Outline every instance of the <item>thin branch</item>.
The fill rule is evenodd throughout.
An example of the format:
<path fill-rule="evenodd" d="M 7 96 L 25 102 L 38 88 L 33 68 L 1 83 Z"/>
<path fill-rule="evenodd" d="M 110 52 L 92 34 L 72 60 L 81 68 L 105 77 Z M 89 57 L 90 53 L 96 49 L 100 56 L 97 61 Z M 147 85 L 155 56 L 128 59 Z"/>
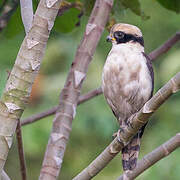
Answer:
<path fill-rule="evenodd" d="M 180 32 L 178 32 L 174 35 L 164 43 L 158 48 L 153 51 L 149 54 L 150 59 L 153 61 L 158 57 L 163 54 L 165 53 L 177 43 L 180 39 Z"/>
<path fill-rule="evenodd" d="M 163 54 L 169 50 L 170 50 L 171 47 L 180 40 L 180 34 L 179 36 L 180 32 L 176 33 L 173 37 L 169 39 L 162 45 L 153 51 L 148 55 L 151 59 L 153 61 Z M 58 106 L 56 106 L 52 108 L 40 113 L 34 115 L 30 117 L 23 120 L 22 119 L 21 125 L 25 125 L 31 123 L 32 123 L 43 118 L 51 115 L 55 113 L 57 109 Z M 97 94 L 98 95 L 102 94 L 102 90 Z M 86 100 L 88 100 L 94 97 L 93 95 L 88 99 Z M 85 99 L 84 101 L 86 101 Z"/>
<path fill-rule="evenodd" d="M 21 126 L 22 126 L 32 123 L 41 119 L 45 117 L 49 116 L 53 114 L 57 111 L 58 107 L 59 106 L 56 106 L 48 110 L 38 114 L 36 114 L 32 116 L 21 121 Z M 97 95 L 102 94 L 102 90 L 101 88 L 97 88 L 97 89 L 91 91 L 85 94 L 80 96 L 78 101 L 78 105 L 83 103 L 93 98 L 94 97 L 99 96 Z"/>
<path fill-rule="evenodd" d="M 54 21 L 57 15 L 59 8 L 59 4 L 62 0 L 40 0 L 40 1 L 33 19 L 33 23 L 32 27 L 30 31 L 26 36 L 21 46 L 19 51 L 14 65 L 6 84 L 6 86 L 1 98 L 0 105 L 0 146 L 1 144 L 0 153 L 0 175 L 3 169 L 9 150 L 11 147 L 18 120 L 19 120 L 28 102 L 32 87 L 32 85 L 39 71 L 42 60 L 51 29 L 52 29 Z"/>
<path fill-rule="evenodd" d="M 160 160 L 167 156 L 172 152 L 178 148 L 179 146 L 180 148 L 180 133 L 176 134 L 177 135 L 173 137 L 169 140 L 154 150 L 148 154 L 144 156 L 142 160 L 138 161 L 136 168 L 131 172 L 129 172 L 126 174 L 121 175 L 117 180 L 123 180 L 124 176 L 125 178 L 125 175 L 128 180 L 133 180 L 135 178 L 147 169 L 153 165 Z"/>
<path fill-rule="evenodd" d="M 87 167 L 72 180 L 85 180 L 90 179 L 100 172 L 122 149 L 124 146 L 128 144 L 131 139 L 143 125 L 147 123 L 148 119 L 160 106 L 162 104 L 174 93 L 178 91 L 180 88 L 180 72 L 179 72 L 169 81 L 145 104 L 141 110 L 131 117 L 128 121 L 128 125 L 120 131 L 119 130 L 118 138 L 116 137 L 109 146 L 107 146 L 105 150 Z"/>
<path fill-rule="evenodd" d="M 20 0 L 21 14 L 22 19 L 24 27 L 26 34 L 27 35 L 30 30 L 32 26 L 33 18 L 33 9 L 32 0 Z M 27 179 L 26 164 L 24 152 L 22 136 L 21 127 L 20 118 L 17 123 L 16 132 L 16 136 L 18 148 L 19 159 L 20 161 L 20 165 L 22 180 L 26 180 Z"/>
<path fill-rule="evenodd" d="M 3 169 L 1 176 L 1 180 L 11 180 L 4 170 Z"/>
<path fill-rule="evenodd" d="M 32 0 L 20 0 L 21 14 L 22 19 L 26 34 L 29 32 L 32 26 L 33 16 L 33 7 Z"/>
<path fill-rule="evenodd" d="M 22 137 L 21 126 L 19 119 L 18 121 L 16 131 L 16 136 L 18 148 L 19 157 L 20 161 L 20 165 L 22 180 L 26 180 L 27 179 L 26 166 L 25 158 L 24 154 L 23 145 Z"/>
<path fill-rule="evenodd" d="M 39 179 L 43 180 L 47 179 L 52 180 L 56 179 L 60 171 L 62 164 L 64 154 L 71 130 L 72 126 L 72 120 L 74 119 L 76 112 L 76 108 L 80 93 L 83 81 L 84 81 L 88 67 L 88 66 L 91 61 L 97 45 L 106 24 L 113 4 L 113 0 L 96 0 L 95 4 L 90 17 L 85 31 L 84 36 L 77 50 L 75 58 L 73 62 L 65 84 L 60 96 L 60 101 L 55 117 L 53 121 L 53 126 L 51 134 L 48 143 Z"/>

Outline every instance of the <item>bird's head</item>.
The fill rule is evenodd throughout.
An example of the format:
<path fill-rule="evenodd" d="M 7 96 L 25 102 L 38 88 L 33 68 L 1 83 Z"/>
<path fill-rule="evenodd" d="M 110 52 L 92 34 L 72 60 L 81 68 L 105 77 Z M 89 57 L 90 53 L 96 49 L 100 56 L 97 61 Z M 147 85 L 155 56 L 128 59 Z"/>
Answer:
<path fill-rule="evenodd" d="M 118 24 L 113 25 L 113 26 L 110 31 L 110 35 L 107 37 L 107 41 L 109 42 L 113 42 L 111 43 L 115 44 L 129 43 L 128 42 L 136 43 L 136 42 L 142 45 L 143 47 L 144 45 L 144 41 L 143 39 L 141 30 L 137 27 L 133 25 L 120 23 Z"/>

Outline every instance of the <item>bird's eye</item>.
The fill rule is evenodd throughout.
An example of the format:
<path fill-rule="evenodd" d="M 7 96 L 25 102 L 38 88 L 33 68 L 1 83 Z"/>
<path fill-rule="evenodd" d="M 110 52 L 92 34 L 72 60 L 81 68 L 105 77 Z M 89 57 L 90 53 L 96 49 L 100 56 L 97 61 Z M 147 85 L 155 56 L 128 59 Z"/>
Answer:
<path fill-rule="evenodd" d="M 123 39 L 124 37 L 124 33 L 120 31 L 116 31 L 115 33 L 114 31 L 114 37 L 117 39 Z"/>

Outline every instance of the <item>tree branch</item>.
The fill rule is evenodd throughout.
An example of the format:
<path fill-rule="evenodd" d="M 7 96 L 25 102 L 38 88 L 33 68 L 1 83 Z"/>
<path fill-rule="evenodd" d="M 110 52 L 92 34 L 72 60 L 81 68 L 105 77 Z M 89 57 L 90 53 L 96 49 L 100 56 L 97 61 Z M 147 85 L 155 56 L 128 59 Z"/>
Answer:
<path fill-rule="evenodd" d="M 147 102 L 146 103 L 141 110 L 132 116 L 128 121 L 128 125 L 120 131 L 119 130 L 118 138 L 116 137 L 109 146 L 107 146 L 105 150 L 87 167 L 72 180 L 85 180 L 90 179 L 100 172 L 122 149 L 124 146 L 128 144 L 131 139 L 143 125 L 147 123 L 148 119 L 160 106 L 162 104 L 174 93 L 178 91 L 180 88 L 180 72 L 179 72 L 169 81 Z"/>
<path fill-rule="evenodd" d="M 123 180 L 123 179 L 125 175 L 128 180 L 133 180 L 135 178 L 147 169 L 163 158 L 167 156 L 177 148 L 180 147 L 180 133 L 173 137 L 169 140 L 151 152 L 145 156 L 144 156 L 142 160 L 138 161 L 136 168 L 130 173 L 129 172 L 126 174 L 120 176 L 117 180 Z"/>
<path fill-rule="evenodd" d="M 21 121 L 21 126 L 29 124 L 39 120 L 45 117 L 49 116 L 53 114 L 57 111 L 58 107 L 59 106 L 56 106 L 48 110 L 38 114 L 36 114 L 32 116 Z M 78 101 L 78 105 L 83 103 L 93 98 L 94 97 L 99 96 L 97 95 L 102 94 L 102 90 L 101 87 L 100 87 L 85 94 L 80 96 Z"/>
<path fill-rule="evenodd" d="M 165 53 L 172 47 L 180 40 L 180 32 L 178 32 L 174 35 L 164 43 L 158 48 L 153 51 L 149 54 L 150 59 L 153 61 L 158 57 L 163 54 Z"/>
<path fill-rule="evenodd" d="M 33 20 L 33 24 L 31 30 L 26 36 L 24 40 L 18 53 L 17 58 L 14 65 L 9 77 L 3 94 L 0 103 L 0 142 L 1 146 L 0 151 L 0 174 L 1 174 L 10 148 L 12 143 L 14 133 L 16 129 L 17 123 L 21 116 L 28 102 L 29 97 L 31 92 L 32 85 L 37 75 L 40 68 L 41 61 L 45 51 L 47 40 L 48 40 L 50 31 L 53 26 L 54 21 L 59 9 L 59 4 L 62 0 L 41 0 L 38 6 Z"/>
<path fill-rule="evenodd" d="M 4 170 L 3 169 L 1 176 L 1 180 L 10 180 L 10 179 Z"/>
<path fill-rule="evenodd" d="M 29 32 L 32 26 L 33 16 L 33 7 L 32 0 L 20 0 L 21 14 L 22 19 L 26 34 Z"/>
<path fill-rule="evenodd" d="M 24 27 L 26 34 L 27 35 L 30 30 L 32 26 L 33 18 L 33 9 L 32 0 L 20 0 L 21 14 L 22 19 Z M 20 119 L 18 119 L 16 131 L 16 136 L 18 148 L 19 159 L 20 161 L 20 165 L 22 180 L 26 180 L 27 178 L 26 165 L 24 152 L 22 136 L 21 127 Z"/>
<path fill-rule="evenodd" d="M 18 120 L 16 131 L 16 137 L 18 146 L 18 150 L 20 162 L 20 166 L 21 172 L 22 180 L 26 180 L 27 179 L 26 166 L 25 158 L 24 154 L 23 145 L 22 137 L 21 128 L 20 120 Z"/>
<path fill-rule="evenodd" d="M 60 96 L 59 106 L 54 119 L 52 131 L 49 139 L 39 179 L 42 180 L 48 179 L 51 180 L 56 179 L 60 171 L 62 163 L 67 142 L 68 142 L 69 136 L 72 126 L 72 120 L 74 119 L 76 112 L 76 108 L 80 93 L 83 81 L 85 78 L 88 67 L 94 53 L 99 40 L 106 24 L 108 19 L 111 8 L 112 8 L 113 0 L 96 0 L 95 4 L 90 17 L 85 31 L 84 36 L 77 50 L 75 58 L 73 62 L 65 84 Z"/>
<path fill-rule="evenodd" d="M 180 32 L 177 32 L 173 37 L 169 39 L 162 45 L 153 51 L 148 55 L 152 61 L 153 61 L 163 54 L 169 50 L 170 50 L 171 47 L 180 40 Z M 57 109 L 58 106 L 54 106 L 56 107 L 52 107 L 52 108 L 40 113 L 34 115 L 30 117 L 23 120 L 22 119 L 21 125 L 25 125 L 31 123 L 32 123 L 43 118 L 51 115 L 55 113 Z M 97 94 L 98 95 L 102 94 L 102 90 Z M 94 97 L 95 96 L 91 96 L 91 97 L 86 100 L 88 100 Z M 84 101 L 86 101 L 85 99 Z"/>

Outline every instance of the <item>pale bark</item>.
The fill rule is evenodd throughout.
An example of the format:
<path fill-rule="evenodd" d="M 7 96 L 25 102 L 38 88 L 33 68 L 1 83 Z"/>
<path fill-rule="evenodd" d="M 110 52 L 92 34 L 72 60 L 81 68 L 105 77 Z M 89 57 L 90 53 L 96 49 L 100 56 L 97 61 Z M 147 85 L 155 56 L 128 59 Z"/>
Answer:
<path fill-rule="evenodd" d="M 22 19 L 24 26 L 26 34 L 29 32 L 32 26 L 33 16 L 33 7 L 32 0 L 20 0 L 21 14 Z"/>
<path fill-rule="evenodd" d="M 33 82 L 38 73 L 43 55 L 45 50 L 50 31 L 53 26 L 53 23 L 58 12 L 60 0 L 41 0 L 36 11 L 33 21 L 33 24 L 31 30 L 25 38 L 18 53 L 17 58 L 14 65 L 7 82 L 6 87 L 1 99 L 0 106 L 0 167 L 0 173 L 1 173 L 7 158 L 8 152 L 11 146 L 13 138 L 14 133 L 16 129 L 18 118 L 19 120 L 27 104 L 30 95 Z"/>
<path fill-rule="evenodd" d="M 27 35 L 30 30 L 32 26 L 33 16 L 33 7 L 32 0 L 20 0 L 21 14 L 22 19 L 24 27 L 26 34 Z M 26 180 L 27 177 L 26 164 L 24 152 L 22 136 L 21 125 L 20 120 L 19 118 L 17 125 L 16 132 L 16 136 L 18 148 L 18 151 L 20 163 L 20 168 L 21 172 L 22 180 Z"/>
<path fill-rule="evenodd" d="M 1 179 L 2 180 L 10 180 L 10 179 L 4 170 L 3 172 L 2 170 Z"/>
<path fill-rule="evenodd" d="M 120 176 L 117 180 L 123 180 L 124 177 L 128 179 L 129 180 L 133 180 L 135 178 L 147 169 L 153 165 L 160 160 L 167 156 L 172 152 L 178 148 L 180 147 L 180 133 L 177 134 L 169 140 L 151 152 L 143 157 L 143 159 L 137 162 L 137 164 L 136 168 L 132 171 L 127 173 Z"/>
<path fill-rule="evenodd" d="M 41 119 L 45 117 L 49 116 L 53 114 L 57 111 L 58 107 L 59 106 L 56 106 L 48 110 L 38 114 L 36 114 L 32 116 L 21 121 L 21 126 L 29 124 Z M 99 95 L 100 94 L 102 94 L 102 90 L 101 88 L 97 88 L 97 89 L 90 91 L 87 93 L 80 96 L 78 101 L 78 105 L 83 103 Z"/>
<path fill-rule="evenodd" d="M 73 62 L 65 84 L 60 96 L 60 101 L 59 106 L 53 121 L 53 126 L 51 134 L 48 143 L 39 179 L 43 180 L 47 179 L 51 180 L 56 179 L 60 171 L 63 160 L 64 154 L 71 130 L 72 126 L 72 120 L 74 119 L 76 112 L 76 108 L 80 93 L 83 81 L 85 78 L 88 67 L 94 53 L 97 45 L 105 26 L 106 25 L 111 8 L 112 8 L 113 0 L 96 0 L 95 4 L 90 17 L 85 31 L 84 36 L 77 50 L 75 58 Z"/>
<path fill-rule="evenodd" d="M 145 104 L 141 110 L 131 117 L 128 121 L 128 125 L 120 131 L 119 130 L 118 138 L 116 137 L 109 146 L 107 146 L 105 150 L 87 167 L 72 180 L 87 180 L 92 178 L 102 170 L 117 154 L 121 151 L 124 146 L 128 144 L 131 139 L 143 125 L 147 123 L 148 119 L 160 106 L 162 104 L 174 93 L 178 91 L 180 88 L 180 72 L 179 72 L 169 81 Z"/>

